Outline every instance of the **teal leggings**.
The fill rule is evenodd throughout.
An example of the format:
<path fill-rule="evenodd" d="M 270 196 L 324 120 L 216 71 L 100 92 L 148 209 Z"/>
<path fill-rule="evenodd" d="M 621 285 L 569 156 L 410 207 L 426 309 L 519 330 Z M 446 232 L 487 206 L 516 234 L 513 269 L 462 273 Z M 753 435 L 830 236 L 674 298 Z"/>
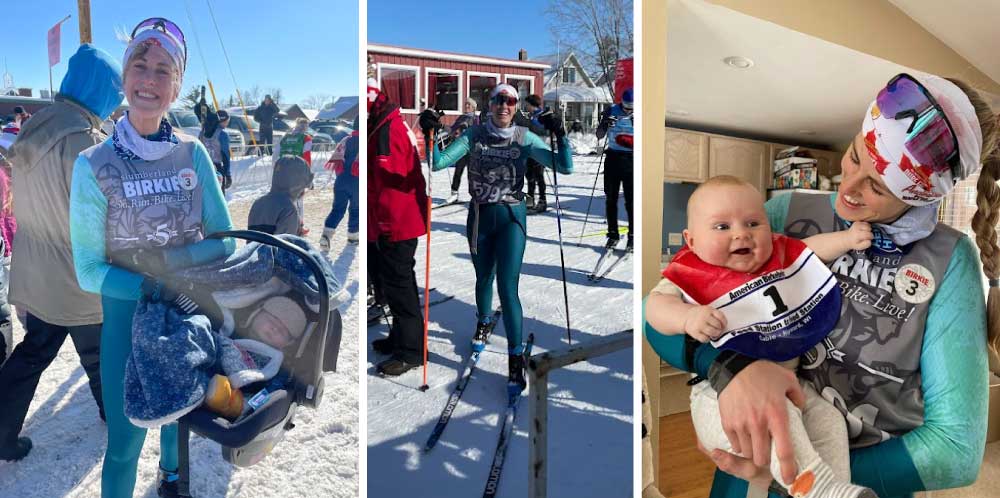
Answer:
<path fill-rule="evenodd" d="M 131 352 L 131 324 L 137 302 L 120 300 L 104 296 L 102 300 L 104 315 L 101 340 L 100 363 L 102 382 L 102 393 L 105 404 L 108 432 L 108 443 L 102 470 L 102 498 L 131 498 L 133 494 L 139 457 L 146 435 L 146 429 L 133 426 L 124 414 L 124 378 L 127 359 Z M 160 467 L 171 472 L 178 469 L 177 424 L 170 424 L 161 427 L 160 445 L 161 449 Z"/>
<path fill-rule="evenodd" d="M 501 203 L 493 204 L 471 205 L 467 223 L 467 235 L 471 248 L 476 248 L 471 257 L 476 273 L 476 299 L 478 316 L 482 318 L 492 314 L 493 281 L 496 277 L 501 307 L 503 311 L 502 316 L 508 342 L 508 349 L 510 354 L 522 354 L 524 347 L 522 340 L 522 310 L 518 294 L 519 279 L 526 243 L 526 205 L 522 202 L 512 205 Z"/>

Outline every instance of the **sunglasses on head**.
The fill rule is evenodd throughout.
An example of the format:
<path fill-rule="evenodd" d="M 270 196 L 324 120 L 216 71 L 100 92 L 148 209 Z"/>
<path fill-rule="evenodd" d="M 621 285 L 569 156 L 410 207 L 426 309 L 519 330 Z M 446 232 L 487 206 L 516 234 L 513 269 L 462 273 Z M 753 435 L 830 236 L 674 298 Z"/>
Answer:
<path fill-rule="evenodd" d="M 131 38 L 135 38 L 140 33 L 150 30 L 157 30 L 173 38 L 184 51 L 186 56 L 186 43 L 184 35 L 181 29 L 173 22 L 167 19 L 160 17 L 153 17 L 142 21 L 134 28 L 131 34 Z"/>
<path fill-rule="evenodd" d="M 518 101 L 517 97 L 516 97 L 501 93 L 497 95 L 492 98 L 492 104 L 498 105 L 505 104 L 510 107 L 514 107 L 517 105 Z"/>
<path fill-rule="evenodd" d="M 879 93 L 875 101 L 883 117 L 895 120 L 910 119 L 905 145 L 906 149 L 919 163 L 930 167 L 940 173 L 950 168 L 953 178 L 958 178 L 960 160 L 957 136 L 942 108 L 926 88 L 909 74 L 901 73 L 893 78 Z"/>

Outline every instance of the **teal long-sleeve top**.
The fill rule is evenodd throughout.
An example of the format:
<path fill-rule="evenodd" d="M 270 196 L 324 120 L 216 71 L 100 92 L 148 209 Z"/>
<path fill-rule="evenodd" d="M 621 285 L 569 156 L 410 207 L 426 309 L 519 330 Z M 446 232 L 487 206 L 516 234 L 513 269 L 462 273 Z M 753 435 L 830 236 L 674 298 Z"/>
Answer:
<path fill-rule="evenodd" d="M 565 136 L 559 139 L 559 147 L 555 157 L 556 167 L 553 166 L 552 152 L 549 146 L 537 135 L 527 130 L 521 148 L 521 153 L 515 164 L 520 178 L 524 177 L 528 157 L 547 167 L 563 174 L 571 174 L 573 171 L 572 148 L 568 140 Z M 443 151 L 433 148 L 433 167 L 435 171 L 449 167 L 468 154 L 473 143 L 485 139 L 486 129 L 485 125 L 476 125 L 469 128 Z"/>
<path fill-rule="evenodd" d="M 962 237 L 955 248 L 945 274 L 930 304 L 923 341 L 920 362 L 924 403 L 924 424 L 908 433 L 876 445 L 851 451 L 852 482 L 872 488 L 882 498 L 898 498 L 911 496 L 912 492 L 968 486 L 976 480 L 983 458 L 987 425 L 988 381 L 985 298 L 981 286 L 982 275 L 976 249 L 968 237 Z M 664 360 L 676 367 L 704 376 L 720 351 L 707 344 L 699 346 L 693 357 L 693 364 L 688 366 L 685 356 L 683 335 L 660 335 L 647 324 L 645 334 L 651 345 Z M 791 195 L 785 195 L 769 200 L 766 206 L 771 228 L 779 233 L 785 225 Z"/>
<path fill-rule="evenodd" d="M 70 203 L 70 228 L 74 262 L 79 283 L 83 290 L 122 300 L 137 300 L 141 293 L 142 275 L 110 264 L 107 259 L 105 234 L 108 200 L 101 190 L 90 163 L 85 157 L 79 156 L 74 164 Z M 197 143 L 192 149 L 191 162 L 198 178 L 199 185 L 203 185 L 202 200 L 202 223 L 205 235 L 233 229 L 233 225 L 209 155 L 203 144 Z M 231 254 L 235 249 L 235 239 L 207 239 L 191 244 L 166 250 L 164 255 L 166 271 L 204 263 Z M 99 146 L 112 146 L 110 138 Z"/>

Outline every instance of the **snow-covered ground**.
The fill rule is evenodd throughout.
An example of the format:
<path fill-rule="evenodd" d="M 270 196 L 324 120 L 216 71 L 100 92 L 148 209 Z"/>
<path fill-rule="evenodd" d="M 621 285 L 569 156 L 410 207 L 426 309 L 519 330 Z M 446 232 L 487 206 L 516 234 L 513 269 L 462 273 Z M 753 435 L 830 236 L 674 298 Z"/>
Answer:
<path fill-rule="evenodd" d="M 499 416 L 504 410 L 507 373 L 507 345 L 502 324 L 498 326 L 463 397 L 438 445 L 427 454 L 421 450 L 470 354 L 470 341 L 475 325 L 474 274 L 465 237 L 466 206 L 449 206 L 433 211 L 431 299 L 454 293 L 455 299 L 430 308 L 428 392 L 418 391 L 423 379 L 419 367 L 398 378 L 379 378 L 374 372 L 374 363 L 383 358 L 368 348 L 367 407 L 367 487 L 369 498 L 405 496 L 466 497 L 482 494 L 499 433 Z M 552 498 L 590 496 L 617 497 L 632 496 L 632 434 L 633 365 L 631 348 L 554 371 L 549 378 L 548 494 Z M 604 197 L 599 184 L 587 226 L 583 246 L 577 247 L 597 166 L 598 156 L 575 156 L 576 173 L 559 177 L 560 197 L 564 211 L 562 223 L 574 345 L 632 327 L 632 261 L 620 265 L 600 284 L 589 284 L 587 276 L 595 264 L 604 241 Z M 528 217 L 528 243 L 519 287 L 524 313 L 524 333 L 535 333 L 535 353 L 567 348 L 554 196 L 551 184 L 548 191 L 549 213 Z M 497 496 L 512 498 L 527 495 L 529 399 L 523 399 Z M 451 169 L 434 174 L 432 186 L 437 202 L 450 191 Z M 425 239 L 421 239 L 416 266 L 419 285 L 423 286 Z M 388 334 L 384 324 L 368 327 L 367 342 Z M 465 179 L 461 194 L 468 199 Z M 626 219 L 623 207 L 618 217 Z"/>
<path fill-rule="evenodd" d="M 191 438 L 192 495 L 199 498 L 232 497 L 299 497 L 304 498 L 357 497 L 359 493 L 357 460 L 359 440 L 358 373 L 358 303 L 356 298 L 344 309 L 343 333 L 337 373 L 326 373 L 324 400 L 318 409 L 299 408 L 294 427 L 268 457 L 250 468 L 235 468 L 222 459 L 218 444 L 197 436 Z M 0 462 L 0 498 L 100 497 L 101 465 L 106 445 L 106 428 L 100 420 L 72 343 L 68 339 L 56 359 L 43 375 L 28 413 L 23 434 L 33 440 L 34 448 L 24 460 L 14 463 Z M 357 246 L 346 243 L 346 218 L 333 241 L 331 255 L 340 281 L 356 296 L 358 288 L 357 270 L 358 258 Z M 159 447 L 158 430 L 150 430 L 147 436 L 138 469 L 135 497 L 155 498 Z M 332 188 L 306 192 L 306 226 L 312 229 L 308 239 L 317 244 L 332 201 Z M 251 201 L 246 199 L 229 202 L 234 226 L 244 229 Z M 24 331 L 15 319 L 15 340 L 20 342 Z M 324 185 L 326 178 L 319 177 L 316 185 Z"/>

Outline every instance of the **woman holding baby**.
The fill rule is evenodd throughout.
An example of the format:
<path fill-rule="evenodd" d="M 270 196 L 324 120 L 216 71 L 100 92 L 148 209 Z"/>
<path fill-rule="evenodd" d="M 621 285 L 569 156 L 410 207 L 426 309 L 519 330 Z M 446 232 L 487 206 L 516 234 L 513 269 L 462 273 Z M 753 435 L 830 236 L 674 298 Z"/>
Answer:
<path fill-rule="evenodd" d="M 964 83 L 928 75 L 899 74 L 880 90 L 868 109 L 861 128 L 841 161 L 843 180 L 836 194 L 793 194 L 774 198 L 766 204 L 766 222 L 774 232 L 796 239 L 845 231 L 868 231 L 868 248 L 841 246 L 842 254 L 825 261 L 840 291 L 839 315 L 828 334 L 799 356 L 796 369 L 703 343 L 723 336 L 728 316 L 701 303 L 688 303 L 691 326 L 681 319 L 684 336 L 668 328 L 655 290 L 647 303 L 647 338 L 664 360 L 704 377 L 717 396 L 717 408 L 729 450 L 706 448 L 718 468 L 711 497 L 746 497 L 748 480 L 757 489 L 772 484 L 771 460 L 777 460 L 781 482 L 771 486 L 798 496 L 820 496 L 803 487 L 796 490 L 803 464 L 793 448 L 795 410 L 807 409 L 807 392 L 839 411 L 850 448 L 850 481 L 864 489 L 828 491 L 824 496 L 906 497 L 917 491 L 965 486 L 976 480 L 985 447 L 989 353 L 997 349 L 1000 321 L 999 312 L 1000 256 L 995 229 L 1000 208 L 1000 156 L 998 119 L 981 97 Z M 972 222 L 980 255 L 968 236 L 938 222 L 937 207 L 957 182 L 978 173 L 977 210 Z M 728 233 L 754 240 L 746 226 Z M 989 281 L 989 303 L 982 293 L 983 273 Z M 819 473 L 808 484 L 820 484 Z"/>

